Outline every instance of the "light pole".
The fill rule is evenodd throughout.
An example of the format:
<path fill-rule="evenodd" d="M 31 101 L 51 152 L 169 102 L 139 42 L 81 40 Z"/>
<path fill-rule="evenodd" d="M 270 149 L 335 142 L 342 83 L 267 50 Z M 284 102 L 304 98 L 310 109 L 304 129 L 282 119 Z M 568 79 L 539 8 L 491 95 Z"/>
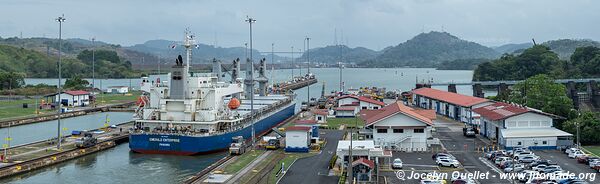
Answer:
<path fill-rule="evenodd" d="M 340 87 L 340 94 L 343 90 L 343 79 L 342 81 L 343 76 L 342 72 L 343 68 L 342 64 L 343 56 L 343 47 L 344 46 L 340 45 L 340 54 L 339 69 L 340 85 L 339 83 Z"/>
<path fill-rule="evenodd" d="M 306 44 L 307 50 L 306 48 L 307 56 L 307 64 L 308 62 L 307 71 L 307 76 L 310 80 L 310 60 L 309 53 L 310 55 L 309 42 L 310 38 L 308 37 L 306 37 Z M 307 86 L 307 99 L 308 107 L 310 107 L 310 82 Z"/>
<path fill-rule="evenodd" d="M 58 105 L 58 116 L 57 120 L 58 124 L 57 131 L 58 135 L 57 144 L 57 149 L 60 150 L 61 148 L 61 120 L 62 108 L 61 95 L 62 91 L 61 84 L 61 69 L 61 62 L 62 42 L 62 23 L 65 22 L 64 14 L 55 19 L 57 20 L 55 21 L 59 22 L 59 42 L 58 63 L 58 91 L 57 96 L 58 94 L 58 101 L 57 99 Z"/>
<path fill-rule="evenodd" d="M 250 94 L 250 101 L 251 113 L 250 118 L 251 124 L 252 148 L 254 148 L 255 140 L 255 134 L 254 121 L 253 123 L 254 117 L 254 110 L 253 105 L 254 105 L 253 101 L 254 97 L 254 80 L 252 74 L 255 71 L 251 71 L 251 86 L 250 84 L 252 92 Z M 253 47 L 252 42 L 252 24 L 257 21 L 256 20 L 252 18 L 248 17 L 247 18 L 246 22 L 250 23 L 249 24 L 250 50 L 250 61 L 251 65 L 253 65 L 253 61 L 252 48 Z"/>
<path fill-rule="evenodd" d="M 577 137 L 577 148 L 580 149 L 580 122 L 578 121 L 576 121 Z M 582 116 L 581 115 L 581 113 L 578 113 L 578 117 Z"/>
<path fill-rule="evenodd" d="M 292 81 L 293 83 L 294 75 L 295 64 L 294 59 L 295 61 L 294 54 L 294 48 L 295 47 L 291 46 L 291 55 L 292 65 L 291 70 L 292 74 L 291 72 L 292 76 Z"/>
<path fill-rule="evenodd" d="M 92 92 L 96 91 L 95 90 L 95 37 L 93 37 L 92 39 L 91 37 L 92 43 Z M 94 107 L 96 106 L 95 99 L 94 101 Z"/>
<path fill-rule="evenodd" d="M 271 85 L 272 87 L 274 83 L 273 82 L 273 74 L 274 58 L 274 43 L 272 43 L 272 51 L 271 55 L 272 53 L 271 60 L 271 75 L 270 77 Z"/>

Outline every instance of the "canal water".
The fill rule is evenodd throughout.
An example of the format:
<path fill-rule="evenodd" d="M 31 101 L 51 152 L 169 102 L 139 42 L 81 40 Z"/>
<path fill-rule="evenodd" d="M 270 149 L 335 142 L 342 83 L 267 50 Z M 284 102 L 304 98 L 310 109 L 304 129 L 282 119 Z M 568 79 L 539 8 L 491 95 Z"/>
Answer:
<path fill-rule="evenodd" d="M 220 153 L 208 155 L 194 156 L 148 155 L 129 152 L 128 144 L 121 144 L 114 148 L 101 152 L 25 174 L 1 180 L 0 183 L 134 183 L 146 183 L 150 184 L 179 183 L 223 157 L 227 153 Z M 384 87 L 388 90 L 406 91 L 414 88 L 416 80 L 432 80 L 436 82 L 467 82 L 472 80 L 472 71 L 460 70 L 438 70 L 430 68 L 367 69 L 357 68 L 345 68 L 343 73 L 345 88 L 372 87 L 370 86 Z M 310 71 L 317 76 L 319 83 L 310 86 L 310 96 L 316 98 L 320 96 L 323 83 L 325 83 L 325 93 L 339 89 L 339 68 L 314 68 Z M 50 122 L 43 125 L 24 125 L 19 132 L 15 133 L 17 127 L 11 131 L 14 138 L 16 134 L 27 134 L 20 138 L 24 140 L 46 139 L 56 134 L 56 123 Z M 80 123 L 66 124 L 71 129 L 89 129 L 102 127 L 104 123 L 104 118 L 100 113 L 98 116 L 90 115 L 78 118 L 86 118 L 90 117 L 89 121 L 73 121 Z M 131 86 L 135 89 L 139 89 L 140 79 L 96 79 L 96 87 L 102 82 L 102 87 L 117 85 Z M 289 80 L 292 76 L 292 69 L 272 71 L 274 82 Z M 130 113 L 110 115 L 111 124 L 128 121 L 131 117 Z M 57 84 L 57 79 L 25 79 L 26 84 L 36 84 L 40 83 Z M 297 102 L 306 101 L 308 92 L 306 87 L 296 90 Z M 468 95 L 472 94 L 470 86 L 457 86 L 457 92 Z M 293 74 L 298 75 L 301 70 L 295 69 Z M 5 135 L 5 129 L 0 129 L 0 134 Z M 445 86 L 435 87 L 446 91 Z M 39 131 L 47 132 L 40 135 L 36 135 Z M 302 73 L 306 74 L 306 69 L 302 69 Z M 272 77 L 270 72 L 267 77 Z M 158 76 L 164 80 L 164 76 Z M 149 78 L 154 79 L 156 75 Z"/>

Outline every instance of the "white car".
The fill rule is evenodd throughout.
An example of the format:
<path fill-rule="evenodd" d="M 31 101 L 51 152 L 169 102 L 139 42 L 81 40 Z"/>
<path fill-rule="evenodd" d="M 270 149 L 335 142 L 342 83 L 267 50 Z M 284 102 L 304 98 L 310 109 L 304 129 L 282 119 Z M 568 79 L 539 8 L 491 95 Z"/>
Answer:
<path fill-rule="evenodd" d="M 403 165 L 403 163 L 401 159 L 400 158 L 396 158 L 396 160 L 395 158 L 392 164 L 392 168 L 395 169 L 402 169 Z"/>
<path fill-rule="evenodd" d="M 527 156 L 536 155 L 533 153 L 528 151 L 524 151 L 522 152 L 517 152 L 517 153 L 513 155 L 513 159 L 514 158 L 518 160 L 520 158 L 518 157 Z"/>
<path fill-rule="evenodd" d="M 494 163 L 497 165 L 499 165 L 503 162 L 505 161 L 512 160 L 511 158 L 507 157 L 500 157 L 496 158 Z"/>
<path fill-rule="evenodd" d="M 458 160 L 444 159 L 439 159 L 441 160 L 437 160 L 436 162 L 439 166 L 452 167 L 456 168 L 460 166 L 460 162 L 456 161 Z"/>
<path fill-rule="evenodd" d="M 422 179 L 420 183 L 423 184 L 443 184 L 444 182 L 440 180 L 426 179 L 423 180 Z"/>
<path fill-rule="evenodd" d="M 513 171 L 513 168 L 515 172 L 520 172 L 524 170 L 525 170 L 525 166 L 522 164 L 516 164 L 515 166 L 514 164 L 514 168 L 512 167 L 506 167 L 504 170 L 505 173 L 509 173 Z"/>
<path fill-rule="evenodd" d="M 521 175 L 522 174 L 517 175 L 517 179 L 522 182 L 525 182 L 529 180 L 534 174 L 538 174 L 539 172 L 531 170 L 526 170 L 521 173 L 525 173 Z"/>
<path fill-rule="evenodd" d="M 579 151 L 579 149 L 577 148 L 568 148 L 570 149 L 566 149 L 565 152 L 566 154 L 570 154 L 572 152 Z"/>
<path fill-rule="evenodd" d="M 580 156 L 585 156 L 586 154 L 579 150 L 579 151 L 572 152 L 568 154 L 568 157 L 571 158 L 576 158 Z"/>
<path fill-rule="evenodd" d="M 596 161 L 589 162 L 589 164 L 590 168 L 594 168 L 596 166 L 600 165 L 600 160 L 596 160 Z"/>
<path fill-rule="evenodd" d="M 538 172 L 542 172 L 547 166 L 548 165 L 541 164 L 539 165 L 538 165 L 534 167 L 530 168 L 533 170 Z"/>

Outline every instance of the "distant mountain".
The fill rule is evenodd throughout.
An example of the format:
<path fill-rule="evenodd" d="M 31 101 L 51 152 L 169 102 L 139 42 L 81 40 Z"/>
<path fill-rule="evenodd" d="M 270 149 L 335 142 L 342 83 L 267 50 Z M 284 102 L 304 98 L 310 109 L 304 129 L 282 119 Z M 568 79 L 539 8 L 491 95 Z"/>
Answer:
<path fill-rule="evenodd" d="M 443 61 L 451 61 L 459 59 L 468 59 L 483 58 L 488 59 L 500 57 L 500 54 L 492 49 L 473 42 L 463 40 L 446 32 L 433 32 L 419 34 L 411 39 L 394 47 L 388 49 L 374 59 L 362 63 L 359 65 L 366 67 L 434 67 Z"/>
<path fill-rule="evenodd" d="M 496 52 L 501 53 L 508 53 L 510 54 L 516 51 L 521 51 L 527 48 L 529 48 L 533 46 L 533 44 L 531 43 L 526 43 L 514 44 L 510 43 L 512 44 L 507 44 L 495 47 L 492 47 Z"/>
<path fill-rule="evenodd" d="M 556 40 L 548 41 L 541 44 L 549 47 L 554 52 L 558 54 L 561 59 L 569 59 L 571 55 L 572 55 L 576 48 L 581 47 L 590 46 L 599 47 L 600 49 L 600 43 L 596 41 L 587 39 L 579 39 L 581 40 L 573 39 L 558 39 L 560 40 Z"/>
<path fill-rule="evenodd" d="M 362 47 L 350 48 L 345 45 L 341 45 L 337 46 L 329 46 L 311 49 L 310 50 L 310 55 L 311 63 L 333 64 L 334 65 L 339 62 L 341 57 L 343 63 L 356 63 L 375 58 L 379 54 L 379 52 Z M 306 52 L 298 60 L 305 62 L 307 53 Z"/>
<path fill-rule="evenodd" d="M 197 48 L 193 48 L 192 54 L 194 63 L 208 63 L 214 58 L 223 61 L 224 63 L 228 63 L 237 58 L 243 59 L 246 55 L 246 49 L 243 47 L 229 47 L 231 48 L 216 47 L 209 45 L 199 43 Z M 129 47 L 125 47 L 125 49 L 161 56 L 161 58 L 175 58 L 179 54 L 185 54 L 185 49 L 181 46 L 181 42 L 165 40 L 149 40 L 142 44 L 137 44 Z M 257 50 L 255 48 L 252 53 L 256 62 L 261 58 L 267 58 L 268 62 L 271 60 L 270 53 L 267 52 L 263 54 Z M 279 61 L 286 61 L 289 59 L 275 55 L 274 60 Z M 171 48 L 174 44 L 175 48 Z"/>

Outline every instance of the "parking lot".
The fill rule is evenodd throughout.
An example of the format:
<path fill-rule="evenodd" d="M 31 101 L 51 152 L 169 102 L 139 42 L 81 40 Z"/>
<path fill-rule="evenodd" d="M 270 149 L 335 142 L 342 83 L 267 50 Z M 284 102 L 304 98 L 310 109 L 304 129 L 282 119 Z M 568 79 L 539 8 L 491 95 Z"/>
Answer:
<path fill-rule="evenodd" d="M 434 137 L 439 139 L 447 153 L 452 154 L 463 165 L 459 168 L 439 167 L 432 158 L 433 152 L 414 152 L 410 153 L 404 152 L 393 152 L 393 159 L 400 158 L 403 162 L 403 168 L 394 170 L 388 169 L 381 169 L 380 175 L 384 176 L 388 183 L 420 183 L 420 179 L 409 179 L 411 174 L 418 175 L 422 173 L 448 173 L 447 179 L 452 178 L 452 173 L 456 171 L 462 174 L 466 173 L 479 174 L 485 177 L 475 180 L 476 183 L 483 184 L 500 184 L 511 183 L 511 180 L 501 179 L 500 174 L 504 172 L 495 165 L 493 161 L 487 160 L 484 156 L 485 153 L 478 149 L 483 146 L 488 146 L 482 137 L 469 138 L 464 136 L 462 132 L 463 125 L 464 124 L 443 118 L 436 119 Z M 532 152 L 543 160 L 550 160 L 557 163 L 565 171 L 577 174 L 582 173 L 593 173 L 598 174 L 596 170 L 590 169 L 588 165 L 579 163 L 574 159 L 568 158 L 567 154 L 557 150 L 536 150 Z M 403 171 L 404 180 L 398 178 L 397 171 Z M 599 183 L 600 178 L 597 178 L 593 181 L 587 180 L 591 183 Z"/>

